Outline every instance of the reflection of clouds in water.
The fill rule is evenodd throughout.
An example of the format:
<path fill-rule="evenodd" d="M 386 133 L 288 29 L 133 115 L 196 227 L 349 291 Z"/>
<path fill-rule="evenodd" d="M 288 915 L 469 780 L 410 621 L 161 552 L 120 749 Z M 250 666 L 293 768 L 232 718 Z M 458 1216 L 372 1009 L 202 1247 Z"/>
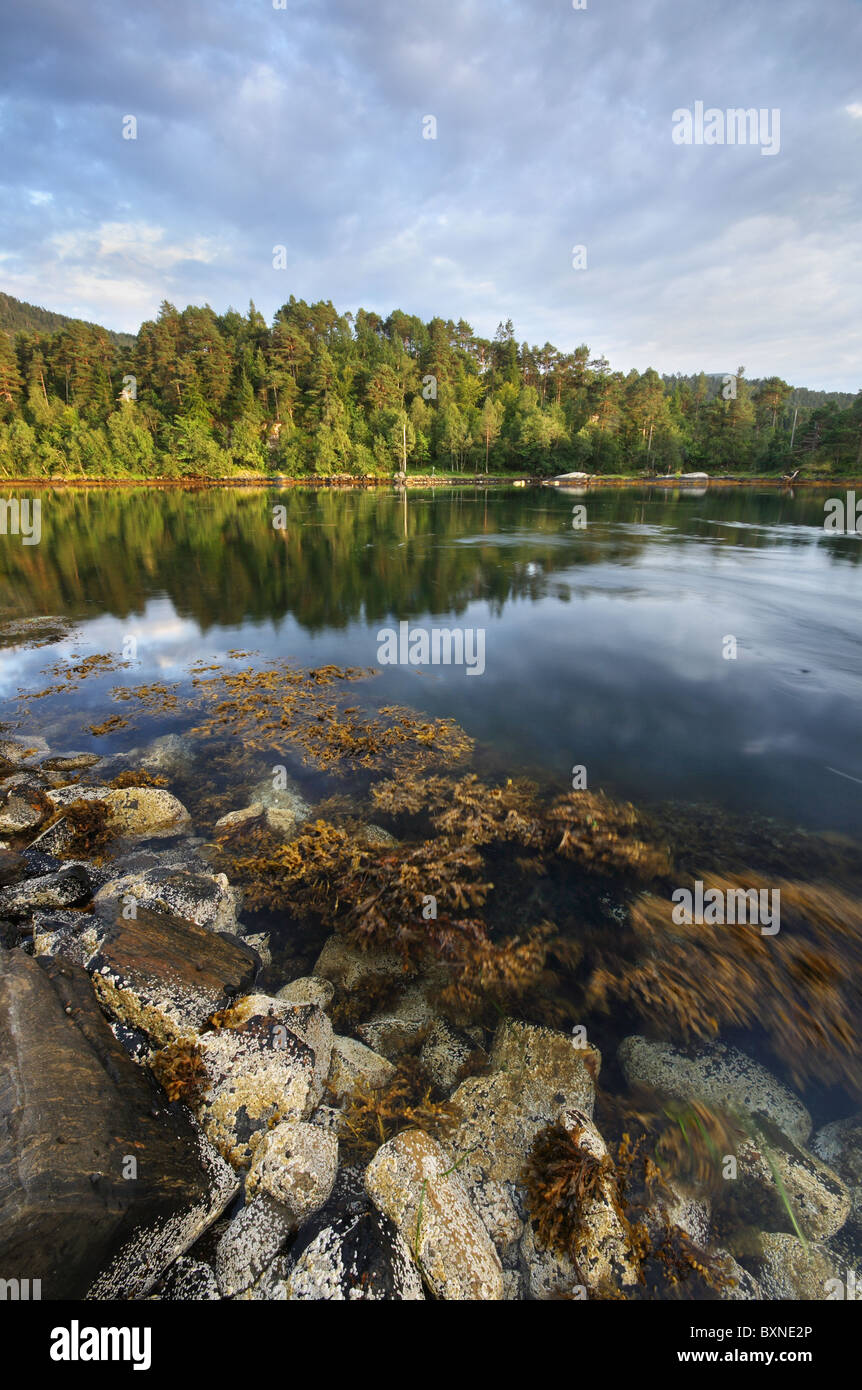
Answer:
<path fill-rule="evenodd" d="M 799 747 L 800 740 L 796 734 L 791 732 L 787 732 L 779 735 L 767 735 L 755 740 L 751 740 L 743 744 L 742 753 L 746 756 L 753 756 L 758 757 L 773 753 L 783 753 Z"/>

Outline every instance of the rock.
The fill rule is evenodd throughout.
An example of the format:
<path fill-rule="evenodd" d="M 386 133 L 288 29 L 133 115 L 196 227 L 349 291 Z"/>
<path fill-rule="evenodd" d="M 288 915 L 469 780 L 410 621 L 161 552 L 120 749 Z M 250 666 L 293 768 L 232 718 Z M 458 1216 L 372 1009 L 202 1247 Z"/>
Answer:
<path fill-rule="evenodd" d="M 262 806 L 268 828 L 288 839 L 311 814 L 311 807 L 302 795 L 296 784 L 291 781 L 289 785 L 283 788 L 275 787 L 271 778 L 265 778 L 250 790 L 250 804 Z"/>
<path fill-rule="evenodd" d="M 317 1126 L 338 1137 L 340 1134 L 342 1122 L 342 1113 L 340 1109 L 332 1106 L 318 1105 L 309 1117 L 309 1123 Z"/>
<path fill-rule="evenodd" d="M 287 1300 L 368 1301 L 416 1301 L 424 1299 L 421 1277 L 398 1230 L 388 1218 L 375 1210 L 358 1212 L 344 1212 L 334 1216 L 320 1229 L 316 1223 L 303 1238 L 302 1234 L 291 1252 L 291 1265 L 285 1282 Z"/>
<path fill-rule="evenodd" d="M 31 841 L 27 852 L 32 855 L 43 854 L 47 857 L 63 856 L 70 850 L 75 838 L 75 829 L 71 821 L 64 816 L 50 825 Z"/>
<path fill-rule="evenodd" d="M 476 1050 L 473 1041 L 441 1018 L 437 1018 L 433 1023 L 421 1049 L 420 1059 L 428 1074 L 437 1086 L 449 1095 L 458 1083 L 460 1070 Z"/>
<path fill-rule="evenodd" d="M 463 1081 L 450 1098 L 464 1116 L 459 1126 L 447 1140 L 447 1146 L 463 1161 L 458 1171 L 468 1186 L 489 1180 L 516 1183 L 538 1132 L 556 1121 L 562 1108 L 574 1108 L 591 1118 L 601 1058 L 597 1048 L 579 1048 L 567 1033 L 505 1019 L 498 1027 L 491 1052 L 491 1065 L 502 1068 L 486 1076 L 472 1076 Z"/>
<path fill-rule="evenodd" d="M 796 1220 L 808 1240 L 819 1241 L 834 1235 L 845 1224 L 851 1209 L 851 1194 L 839 1177 L 819 1159 L 792 1143 L 775 1129 L 768 1137 L 760 1134 L 741 1143 L 737 1151 L 739 1183 L 744 1202 L 753 1188 L 753 1201 L 758 1209 L 757 1226 L 771 1228 L 777 1224 L 784 1230 L 791 1230 L 792 1220 L 784 1199 L 789 1203 Z M 763 1193 L 770 1199 L 769 1208 L 763 1211 Z"/>
<path fill-rule="evenodd" d="M 359 1085 L 373 1090 L 383 1086 L 395 1075 L 396 1067 L 392 1063 L 357 1040 L 349 1037 L 333 1036 L 331 1066 L 327 1086 L 338 1103 Z"/>
<path fill-rule="evenodd" d="M 99 948 L 100 932 L 94 919 L 88 915 L 73 911 L 46 912 L 38 911 L 32 914 L 33 941 L 34 951 L 37 956 L 61 956 L 84 967 Z"/>
<path fill-rule="evenodd" d="M 3 1215 L 0 1231 L 0 1268 L 42 1279 L 42 1298 L 56 1300 L 95 1298 L 132 1299 L 145 1295 L 165 1270 L 214 1221 L 238 1189 L 234 1175 L 209 1146 L 186 1111 L 168 1111 L 143 1069 L 134 1065 L 110 1032 L 82 969 L 64 960 L 38 961 L 18 950 L 0 953 L 0 1169 Z"/>
<path fill-rule="evenodd" d="M 403 1132 L 383 1144 L 365 1172 L 365 1187 L 376 1207 L 396 1225 L 435 1296 L 448 1300 L 500 1300 L 503 1294 L 502 1267 L 493 1243 L 470 1201 L 467 1190 L 447 1153 L 423 1131 L 415 1129 Z"/>
<path fill-rule="evenodd" d="M 313 1004 L 325 1011 L 330 1007 L 336 990 L 331 981 L 321 976 L 312 975 L 295 980 L 279 989 L 275 997 L 288 1003 L 297 1004 Z"/>
<path fill-rule="evenodd" d="M 61 807 L 75 800 L 99 800 L 105 802 L 110 812 L 112 830 L 119 837 L 130 839 L 149 839 L 178 835 L 189 827 L 191 819 L 187 810 L 171 793 L 161 788 L 145 787 L 134 787 L 118 789 L 78 786 L 49 790 L 46 795 L 53 805 Z"/>
<path fill-rule="evenodd" d="M 225 874 L 193 873 L 182 869 L 150 868 L 142 871 L 113 878 L 100 889 L 93 902 L 96 915 L 113 921 L 130 898 L 135 900 L 140 909 L 171 914 L 216 932 L 237 934 L 238 892 L 231 888 Z"/>
<path fill-rule="evenodd" d="M 755 1262 L 758 1281 L 764 1300 L 828 1301 L 836 1299 L 836 1284 L 847 1287 L 846 1271 L 837 1266 L 831 1251 L 823 1244 L 809 1244 L 807 1250 L 795 1235 L 783 1233 L 763 1233 L 760 1239 L 761 1255 Z M 854 1291 L 857 1298 L 862 1296 L 861 1288 Z"/>
<path fill-rule="evenodd" d="M 620 1044 L 618 1059 L 628 1084 L 642 1083 L 680 1100 L 701 1100 L 718 1108 L 742 1112 L 769 1120 L 795 1143 L 803 1146 L 811 1131 L 811 1117 L 801 1101 L 760 1064 L 732 1047 L 717 1043 L 701 1049 L 693 1056 L 669 1044 L 631 1035 Z"/>
<path fill-rule="evenodd" d="M 272 957 L 270 945 L 270 934 L 266 932 L 256 933 L 243 932 L 241 938 L 245 944 L 255 950 L 261 961 L 262 969 L 268 969 L 272 964 Z"/>
<path fill-rule="evenodd" d="M 421 986 L 417 985 L 407 990 L 394 1006 L 376 1012 L 371 1018 L 356 1026 L 356 1031 L 363 1042 L 371 1049 L 390 1059 L 396 1058 L 413 1049 L 418 1041 L 430 1027 L 436 1016 Z"/>
<path fill-rule="evenodd" d="M 45 792 L 38 788 L 14 784 L 14 779 L 9 779 L 13 785 L 6 784 L 6 789 L 0 796 L 0 834 L 19 835 L 38 828 L 52 813 L 52 808 Z"/>
<path fill-rule="evenodd" d="M 205 1132 L 226 1159 L 238 1168 L 248 1168 L 266 1132 L 283 1120 L 304 1120 L 311 1114 L 320 1098 L 323 1084 L 319 1076 L 324 1062 L 327 1073 L 330 1059 L 324 1027 L 305 1029 L 306 1036 L 319 1035 L 318 1052 L 279 1018 L 264 1013 L 245 1019 L 239 1028 L 226 1028 L 205 1035 L 199 1040 L 209 1083 L 197 1110 Z M 302 1018 L 296 1018 L 301 1029 Z"/>
<path fill-rule="evenodd" d="M 846 1184 L 850 1192 L 852 1205 L 850 1219 L 856 1226 L 862 1226 L 862 1111 L 852 1116 L 827 1124 L 816 1133 L 811 1144 L 812 1152 L 830 1167 Z"/>
<path fill-rule="evenodd" d="M 71 754 L 52 756 L 42 761 L 39 766 L 40 772 L 44 771 L 62 773 L 86 770 L 98 765 L 102 760 L 101 755 L 94 753 L 71 753 Z"/>
<path fill-rule="evenodd" d="M 246 1194 L 252 1197 L 261 1191 L 283 1206 L 297 1227 L 319 1210 L 331 1195 L 338 1166 L 338 1140 L 334 1135 L 315 1125 L 302 1122 L 287 1121 L 278 1125 L 264 1136 L 257 1149 L 246 1179 Z"/>
<path fill-rule="evenodd" d="M 742 1267 L 728 1251 L 721 1249 L 713 1253 L 713 1260 L 722 1274 L 733 1282 L 728 1286 L 720 1290 L 718 1296 L 723 1301 L 753 1301 L 762 1299 L 761 1290 L 756 1280 L 750 1272 Z"/>
<path fill-rule="evenodd" d="M 159 1285 L 158 1290 L 151 1298 L 169 1301 L 189 1302 L 206 1301 L 217 1301 L 222 1299 L 215 1273 L 209 1264 L 185 1255 L 175 1261 Z"/>
<path fill-rule="evenodd" d="M 381 826 L 371 823 L 360 828 L 356 837 L 372 847 L 390 848 L 397 847 L 399 842 L 395 836 Z"/>
<path fill-rule="evenodd" d="M 259 802 L 245 808 L 225 814 L 215 824 L 214 829 L 215 835 L 223 835 L 233 833 L 264 814 L 264 806 Z"/>
<path fill-rule="evenodd" d="M 93 892 L 88 872 L 82 867 L 75 864 L 59 872 L 28 879 L 0 890 L 0 914 L 11 917 L 23 917 L 37 909 L 62 908 L 87 901 Z"/>
<path fill-rule="evenodd" d="M 612 1171 L 598 1183 L 599 1194 L 581 1206 L 583 1242 L 578 1251 L 578 1266 L 588 1290 L 597 1291 L 604 1287 L 616 1288 L 634 1285 L 638 1282 L 638 1264 L 628 1231 L 616 1211 L 617 1185 Z M 568 1108 L 560 1113 L 560 1122 L 570 1133 L 582 1151 L 599 1160 L 609 1157 L 605 1142 L 592 1120 L 583 1111 Z"/>
<path fill-rule="evenodd" d="M 27 763 L 37 759 L 43 758 L 49 754 L 49 747 L 45 739 L 35 735 L 28 736 L 8 735 L 0 738 L 0 757 L 16 765 Z"/>
<path fill-rule="evenodd" d="M 22 855 L 17 852 L 7 849 L 0 849 L 0 888 L 5 887 L 18 881 L 25 873 L 26 865 Z"/>
<path fill-rule="evenodd" d="M 410 976 L 405 972 L 401 957 L 394 953 L 362 951 L 348 943 L 342 935 L 335 934 L 328 938 L 314 967 L 313 974 L 328 979 L 341 989 L 348 993 L 370 978 L 384 978 L 406 983 Z"/>
<path fill-rule="evenodd" d="M 520 1242 L 520 1251 L 522 1283 L 527 1298 L 536 1301 L 545 1301 L 566 1298 L 582 1300 L 588 1297 L 587 1291 L 573 1262 L 563 1253 L 553 1249 L 543 1247 L 538 1244 L 534 1223 L 527 1221 Z"/>
<path fill-rule="evenodd" d="M 519 1258 L 519 1242 L 524 1229 L 525 1214 L 522 1190 L 514 1182 L 500 1182 L 490 1179 L 470 1186 L 469 1193 L 472 1203 L 496 1247 L 504 1270 L 516 1268 Z"/>
<path fill-rule="evenodd" d="M 154 775 L 170 777 L 180 775 L 189 771 L 194 762 L 194 752 L 187 738 L 181 735 L 173 733 L 156 737 L 137 759 L 139 766 Z"/>
<path fill-rule="evenodd" d="M 132 920 L 119 919 L 102 931 L 97 950 L 87 963 L 99 1001 L 110 1014 L 125 1025 L 145 1032 L 155 1045 L 164 1045 L 185 1038 L 193 1038 L 211 1015 L 220 1010 L 251 985 L 261 965 L 255 953 L 238 938 L 212 932 L 177 917 L 142 910 Z"/>
<path fill-rule="evenodd" d="M 288 1240 L 294 1226 L 288 1213 L 267 1195 L 261 1193 L 252 1199 L 237 1215 L 221 1238 L 216 1249 L 215 1273 L 219 1289 L 224 1297 L 232 1297 L 250 1288 L 277 1256 Z"/>
<path fill-rule="evenodd" d="M 233 1007 L 233 1027 L 239 1022 L 253 1026 L 262 1022 L 274 1030 L 277 1043 L 285 1028 L 309 1046 L 315 1054 L 314 1083 L 315 1094 L 318 1100 L 322 1098 L 331 1063 L 333 1032 L 331 1022 L 323 1011 L 311 1004 L 294 1004 L 263 994 L 252 994 L 239 999 Z"/>

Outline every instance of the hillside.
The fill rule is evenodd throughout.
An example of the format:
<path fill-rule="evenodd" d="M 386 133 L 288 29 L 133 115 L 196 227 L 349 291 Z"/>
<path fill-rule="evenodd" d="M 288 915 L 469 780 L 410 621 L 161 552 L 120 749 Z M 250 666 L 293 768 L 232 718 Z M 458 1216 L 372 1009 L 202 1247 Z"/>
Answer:
<path fill-rule="evenodd" d="M 0 291 L 0 330 L 4 330 L 13 335 L 19 332 L 42 334 L 49 334 L 74 324 L 84 323 L 89 327 L 101 327 L 86 321 L 72 318 L 19 300 Z M 132 346 L 135 341 L 135 335 L 104 329 L 111 340 L 118 346 Z"/>

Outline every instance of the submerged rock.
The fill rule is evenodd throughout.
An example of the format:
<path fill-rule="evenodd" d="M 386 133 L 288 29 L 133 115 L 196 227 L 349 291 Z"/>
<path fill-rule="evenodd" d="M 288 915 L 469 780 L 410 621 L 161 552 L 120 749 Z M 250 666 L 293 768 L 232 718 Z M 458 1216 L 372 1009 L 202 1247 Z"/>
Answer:
<path fill-rule="evenodd" d="M 50 752 L 49 747 L 44 738 L 36 735 L 5 735 L 0 738 L 0 757 L 14 764 L 24 764 L 46 757 Z"/>
<path fill-rule="evenodd" d="M 632 1035 L 619 1044 L 618 1059 L 628 1084 L 641 1083 L 684 1101 L 701 1100 L 716 1107 L 763 1117 L 774 1124 L 796 1144 L 804 1145 L 811 1131 L 811 1118 L 802 1101 L 760 1064 L 734 1048 L 719 1044 L 709 1045 L 692 1055 L 667 1043 Z"/>
<path fill-rule="evenodd" d="M 500 1300 L 503 1295 L 502 1266 L 496 1250 L 469 1197 L 466 1188 L 447 1153 L 423 1131 L 415 1129 L 404 1131 L 380 1147 L 365 1174 L 365 1187 L 376 1207 L 396 1225 L 435 1296 L 448 1300 Z"/>
<path fill-rule="evenodd" d="M 441 1017 L 433 1023 L 421 1049 L 420 1059 L 433 1082 L 448 1095 L 457 1084 L 460 1070 L 476 1050 L 475 1043 Z"/>
<path fill-rule="evenodd" d="M 747 1190 L 756 1189 L 755 1203 L 760 1209 L 757 1225 L 769 1228 L 778 1220 L 783 1229 L 789 1230 L 794 1217 L 807 1239 L 815 1241 L 834 1235 L 846 1222 L 851 1210 L 851 1194 L 841 1179 L 820 1160 L 775 1131 L 773 1136 L 758 1135 L 745 1140 L 738 1148 L 738 1181 L 744 1196 Z M 770 1197 L 769 1210 L 763 1213 L 763 1201 L 757 1199 L 761 1193 Z"/>
<path fill-rule="evenodd" d="M 133 1063 L 110 1032 L 84 971 L 66 960 L 39 961 L 18 950 L 0 953 L 0 1108 L 5 1118 L 0 1130 L 0 1190 L 3 1194 L 3 1221 L 0 1227 L 0 1267 L 41 1279 L 43 1299 L 133 1298 L 145 1295 L 168 1266 L 214 1221 L 238 1189 L 234 1175 L 207 1143 L 187 1113 L 167 1110 L 143 1070 Z"/>
<path fill-rule="evenodd" d="M 251 1197 L 260 1191 L 278 1202 L 285 1208 L 297 1227 L 321 1208 L 330 1196 L 335 1180 L 338 1164 L 338 1141 L 335 1135 L 316 1125 L 303 1122 L 287 1121 L 277 1125 L 264 1136 L 257 1149 L 246 1179 L 246 1194 Z"/>
<path fill-rule="evenodd" d="M 356 1032 L 367 1047 L 389 1059 L 396 1059 L 406 1051 L 411 1051 L 434 1022 L 436 1015 L 420 984 L 408 989 L 394 1005 L 376 1012 L 370 1018 L 356 1026 Z"/>
<path fill-rule="evenodd" d="M 217 1301 L 222 1298 L 214 1271 L 210 1265 L 185 1254 L 174 1262 L 151 1298 L 167 1301 L 189 1302 L 206 1301 Z"/>
<path fill-rule="evenodd" d="M 862 1111 L 852 1116 L 828 1124 L 817 1132 L 812 1141 L 811 1148 L 814 1154 L 831 1168 L 846 1184 L 850 1193 L 852 1204 L 850 1218 L 854 1225 L 862 1227 Z"/>
<path fill-rule="evenodd" d="M 290 1004 L 312 1004 L 326 1011 L 332 1002 L 335 991 L 333 983 L 321 976 L 313 975 L 299 978 L 277 990 L 276 998 Z"/>
<path fill-rule="evenodd" d="M 397 1072 L 393 1063 L 354 1038 L 334 1036 L 332 1046 L 331 1065 L 328 1081 L 328 1087 L 337 1103 L 358 1086 L 376 1089 L 385 1085 Z"/>
<path fill-rule="evenodd" d="M 389 1219 L 376 1210 L 356 1212 L 345 1211 L 334 1215 L 321 1227 L 317 1223 L 301 1236 L 291 1251 L 291 1263 L 284 1282 L 287 1300 L 368 1301 L 418 1301 L 424 1299 L 421 1276 L 399 1231 Z"/>
<path fill-rule="evenodd" d="M 784 1233 L 764 1233 L 760 1238 L 761 1253 L 753 1259 L 758 1283 L 764 1299 L 803 1301 L 833 1301 L 840 1296 L 862 1299 L 862 1286 L 849 1285 L 847 1270 L 839 1265 L 829 1247 L 821 1243 L 809 1244 L 806 1248 L 795 1235 Z M 838 1291 L 839 1287 L 845 1290 L 841 1295 Z"/>
<path fill-rule="evenodd" d="M 314 967 L 313 974 L 328 979 L 345 992 L 350 992 L 368 979 L 388 979 L 405 982 L 411 977 L 405 972 L 402 958 L 395 953 L 363 951 L 352 945 L 343 936 L 336 933 L 327 939 Z"/>

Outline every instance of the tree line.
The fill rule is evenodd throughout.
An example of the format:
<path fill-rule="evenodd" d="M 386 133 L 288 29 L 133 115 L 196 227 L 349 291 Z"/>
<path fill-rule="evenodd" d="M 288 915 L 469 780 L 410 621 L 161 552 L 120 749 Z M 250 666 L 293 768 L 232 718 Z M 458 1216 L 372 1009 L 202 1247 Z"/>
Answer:
<path fill-rule="evenodd" d="M 252 303 L 245 314 L 192 305 L 181 311 L 166 301 L 130 342 L 97 326 L 68 319 L 50 330 L 24 313 L 0 329 L 0 477 L 226 477 L 239 472 L 280 473 L 291 476 L 388 476 L 397 471 L 550 475 L 575 469 L 595 473 L 771 473 L 802 468 L 814 473 L 862 471 L 862 396 L 797 389 L 778 377 L 748 381 L 742 367 L 730 375 L 662 376 L 653 369 L 621 373 L 583 344 L 571 352 L 517 341 L 512 322 L 500 323 L 493 339 L 481 338 L 465 320 L 421 319 L 396 310 L 385 319 L 372 311 L 340 314 L 330 302 L 307 303 L 290 296 L 269 325 Z"/>

